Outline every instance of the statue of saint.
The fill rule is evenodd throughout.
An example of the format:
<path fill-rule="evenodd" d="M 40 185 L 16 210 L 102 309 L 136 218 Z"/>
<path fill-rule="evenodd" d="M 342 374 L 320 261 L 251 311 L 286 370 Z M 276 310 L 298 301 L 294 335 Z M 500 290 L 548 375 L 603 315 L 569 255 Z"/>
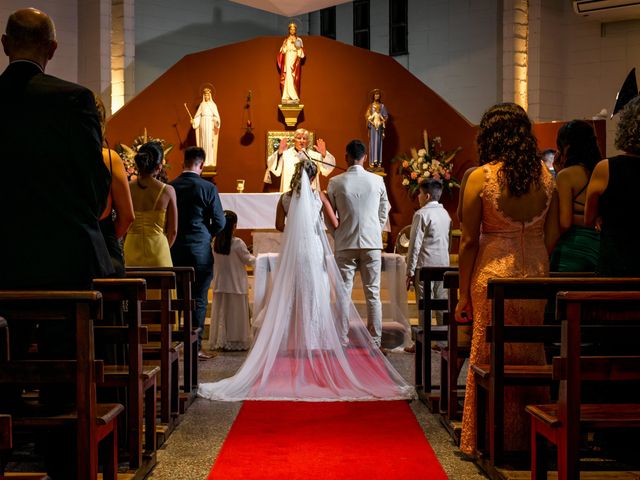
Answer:
<path fill-rule="evenodd" d="M 365 114 L 369 138 L 369 163 L 372 168 L 378 168 L 382 166 L 382 145 L 385 134 L 385 128 L 388 115 L 386 108 L 382 102 L 381 92 L 378 88 L 371 91 L 371 102 Z"/>
<path fill-rule="evenodd" d="M 295 23 L 290 23 L 288 27 L 289 31 L 289 35 L 284 40 L 277 57 L 277 63 L 280 74 L 280 80 L 282 96 L 281 100 L 282 104 L 297 104 L 301 101 L 299 97 L 300 87 L 301 61 L 305 58 L 302 39 L 297 36 L 297 27 Z"/>
<path fill-rule="evenodd" d="M 202 100 L 195 114 L 191 120 L 192 127 L 196 132 L 196 141 L 198 146 L 204 149 L 206 154 L 204 166 L 216 167 L 217 163 L 217 157 L 218 139 L 221 123 L 220 116 L 216 105 L 213 100 L 213 91 L 211 86 L 205 86 L 202 90 Z"/>

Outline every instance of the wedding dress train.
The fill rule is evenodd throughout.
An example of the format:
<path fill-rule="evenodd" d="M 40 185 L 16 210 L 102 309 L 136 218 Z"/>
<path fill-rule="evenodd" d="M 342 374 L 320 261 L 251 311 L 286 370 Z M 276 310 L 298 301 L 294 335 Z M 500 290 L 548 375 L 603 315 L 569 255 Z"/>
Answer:
<path fill-rule="evenodd" d="M 206 383 L 199 386 L 198 395 L 208 399 L 229 401 L 254 400 L 337 401 L 392 400 L 413 398 L 415 391 L 391 365 L 375 344 L 346 291 L 325 234 L 320 213 L 321 202 L 311 189 L 305 172 L 299 196 L 294 193 L 289 210 L 280 253 L 271 288 L 267 293 L 265 307 L 258 313 L 254 322 L 259 328 L 253 345 L 238 372 L 233 376 L 214 383 Z"/>

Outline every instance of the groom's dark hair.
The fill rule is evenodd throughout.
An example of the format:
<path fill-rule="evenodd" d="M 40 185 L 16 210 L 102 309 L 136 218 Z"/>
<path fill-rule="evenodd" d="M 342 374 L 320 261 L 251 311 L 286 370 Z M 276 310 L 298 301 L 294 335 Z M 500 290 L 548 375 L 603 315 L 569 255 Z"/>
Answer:
<path fill-rule="evenodd" d="M 359 139 L 354 139 L 347 144 L 346 149 L 346 153 L 348 158 L 348 162 L 351 164 L 363 158 L 366 152 L 366 149 L 362 141 L 358 140 Z"/>
<path fill-rule="evenodd" d="M 196 164 L 205 161 L 206 154 L 203 148 L 194 146 L 190 146 L 185 149 L 184 154 L 184 163 L 185 167 L 190 168 Z"/>

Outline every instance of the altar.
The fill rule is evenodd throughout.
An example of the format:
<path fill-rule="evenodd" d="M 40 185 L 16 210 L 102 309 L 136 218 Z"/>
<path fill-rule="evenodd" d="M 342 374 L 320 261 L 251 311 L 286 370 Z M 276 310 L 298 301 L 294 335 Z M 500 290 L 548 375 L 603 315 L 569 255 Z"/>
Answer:
<path fill-rule="evenodd" d="M 281 193 L 276 192 L 272 193 L 219 193 L 223 209 L 234 211 L 238 217 L 237 229 L 247 229 L 251 230 L 262 229 L 275 229 L 275 219 L 277 206 Z"/>
<path fill-rule="evenodd" d="M 244 229 L 251 230 L 252 241 L 251 250 L 254 255 L 279 251 L 282 232 L 275 230 L 275 222 L 277 206 L 281 193 L 276 192 L 272 193 L 219 193 L 223 209 L 234 211 L 238 217 L 237 229 Z M 389 218 L 382 231 L 391 232 Z M 333 250 L 333 236 L 327 235 L 331 247 Z"/>

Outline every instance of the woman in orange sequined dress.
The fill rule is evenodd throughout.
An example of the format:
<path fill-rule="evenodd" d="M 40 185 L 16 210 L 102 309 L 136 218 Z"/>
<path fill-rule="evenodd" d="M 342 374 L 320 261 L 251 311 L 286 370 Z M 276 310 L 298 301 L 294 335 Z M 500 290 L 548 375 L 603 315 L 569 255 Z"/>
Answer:
<path fill-rule="evenodd" d="M 516 104 L 506 103 L 493 106 L 483 115 L 477 139 L 481 167 L 470 173 L 463 196 L 462 212 L 464 219 L 459 258 L 460 278 L 460 296 L 455 318 L 460 324 L 473 320 L 473 333 L 469 365 L 489 363 L 489 346 L 484 339 L 485 330 L 491 319 L 491 306 L 487 298 L 487 281 L 491 278 L 520 278 L 549 275 L 549 254 L 558 236 L 557 198 L 551 173 L 544 167 L 532 131 L 532 125 L 525 111 Z M 544 402 L 548 394 L 545 388 L 505 388 L 505 450 L 528 450 L 529 438 L 529 424 L 524 408 L 527 404 Z M 473 374 L 469 373 L 467 379 L 460 449 L 467 455 L 476 454 L 476 386 Z M 505 317 L 509 324 L 538 324 L 543 322 L 544 302 L 524 300 L 506 302 Z M 542 344 L 505 344 L 505 363 L 524 364 L 545 364 L 545 354 Z"/>

